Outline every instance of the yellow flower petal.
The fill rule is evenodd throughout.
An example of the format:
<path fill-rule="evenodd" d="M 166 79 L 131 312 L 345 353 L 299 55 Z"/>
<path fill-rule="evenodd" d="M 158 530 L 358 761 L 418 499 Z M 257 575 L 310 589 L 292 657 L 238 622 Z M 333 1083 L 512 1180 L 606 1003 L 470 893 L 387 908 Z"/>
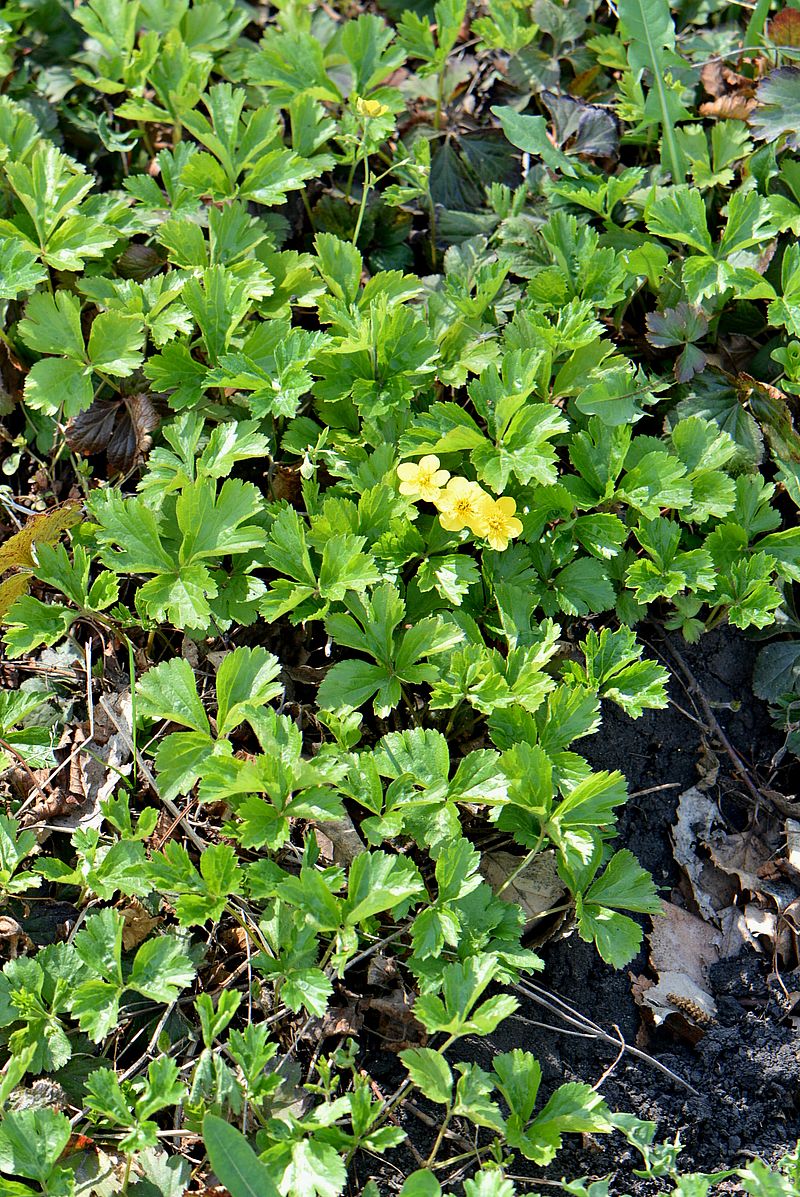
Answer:
<path fill-rule="evenodd" d="M 439 469 L 439 459 L 434 455 L 426 455 L 416 464 L 409 462 L 401 463 L 397 468 L 397 473 L 400 480 L 400 493 L 410 497 L 416 497 L 431 502 L 435 501 L 442 487 L 450 476 L 448 471 Z"/>
<path fill-rule="evenodd" d="M 484 524 L 482 510 L 485 493 L 477 484 L 462 477 L 455 477 L 450 479 L 445 489 L 441 491 L 434 501 L 440 512 L 440 523 L 447 531 L 458 531 L 468 527 L 475 535 L 484 535 Z"/>
<path fill-rule="evenodd" d="M 512 497 L 502 496 L 496 500 L 487 495 L 481 506 L 481 515 L 483 519 L 484 529 L 483 534 L 491 547 L 497 551 L 505 551 L 508 546 L 510 539 L 519 535 L 523 531 L 523 526 L 520 520 L 514 516 L 516 505 Z"/>

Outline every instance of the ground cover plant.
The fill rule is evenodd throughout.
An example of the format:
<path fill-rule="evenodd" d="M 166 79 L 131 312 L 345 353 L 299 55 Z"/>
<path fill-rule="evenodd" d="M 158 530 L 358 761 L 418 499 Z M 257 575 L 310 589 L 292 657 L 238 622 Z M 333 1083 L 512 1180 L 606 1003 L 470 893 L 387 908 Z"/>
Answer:
<path fill-rule="evenodd" d="M 620 1191 L 609 1178 L 564 1176 L 557 1158 L 566 1136 L 613 1137 L 638 1153 L 628 1177 L 636 1192 L 800 1194 L 800 1161 L 789 1135 L 771 1159 L 725 1159 L 714 1173 L 689 1168 L 653 1122 L 611 1105 L 587 1078 L 545 1087 L 534 1049 L 496 1050 L 485 1068 L 469 1052 L 517 1014 L 552 936 L 589 944 L 598 961 L 622 970 L 636 958 L 665 893 L 616 833 L 628 796 L 625 758 L 595 769 L 587 759 L 611 711 L 633 721 L 667 706 L 670 671 L 648 637 L 655 627 L 691 645 L 724 626 L 760 642 L 754 689 L 768 704 L 781 746 L 766 803 L 774 804 L 799 743 L 800 442 L 793 423 L 800 378 L 800 6 L 662 0 L 396 3 L 251 6 L 229 0 L 20 0 L 0 12 L 0 245 L 2 472 L 0 762 L 0 950 L 0 1193 L 337 1197 L 341 1193 L 507 1197 L 545 1185 L 592 1197 Z M 797 894 L 798 842 L 783 837 L 779 931 Z M 668 992 L 664 1008 L 692 1015 L 692 997 Z M 517 897 L 534 876 L 540 901 L 523 909 Z"/>

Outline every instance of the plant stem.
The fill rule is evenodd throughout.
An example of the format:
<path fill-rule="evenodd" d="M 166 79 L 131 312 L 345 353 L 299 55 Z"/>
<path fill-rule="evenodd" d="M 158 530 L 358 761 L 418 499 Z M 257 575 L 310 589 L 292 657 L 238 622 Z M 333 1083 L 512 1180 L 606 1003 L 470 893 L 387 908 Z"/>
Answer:
<path fill-rule="evenodd" d="M 431 1168 L 435 1160 L 452 1116 L 451 1108 L 448 1105 L 445 1115 L 430 1153 L 425 1163 L 425 1168 Z"/>
<path fill-rule="evenodd" d="M 535 845 L 522 859 L 520 863 L 509 875 L 500 887 L 496 892 L 497 896 L 500 896 L 528 866 L 539 851 L 541 847 L 544 837 L 544 831 L 542 831 L 539 836 Z"/>
<path fill-rule="evenodd" d="M 128 1193 L 129 1182 L 132 1165 L 132 1154 L 128 1153 L 126 1156 L 126 1164 L 121 1191 L 123 1196 Z"/>
<path fill-rule="evenodd" d="M 369 194 L 370 188 L 370 175 L 366 151 L 363 158 L 364 166 L 364 180 L 361 200 L 358 217 L 352 240 L 352 245 L 357 245 L 358 237 L 359 236 Z"/>

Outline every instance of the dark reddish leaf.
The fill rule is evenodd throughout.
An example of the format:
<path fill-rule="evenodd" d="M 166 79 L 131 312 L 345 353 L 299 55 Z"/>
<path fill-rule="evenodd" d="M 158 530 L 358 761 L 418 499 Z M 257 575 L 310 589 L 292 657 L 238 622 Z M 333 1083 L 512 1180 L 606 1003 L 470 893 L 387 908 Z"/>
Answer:
<path fill-rule="evenodd" d="M 106 452 L 110 473 L 124 473 L 144 460 L 151 446 L 152 440 L 149 434 L 158 424 L 159 417 L 149 395 L 140 393 L 111 400 L 95 400 L 89 408 L 68 423 L 66 436 L 70 448 L 85 455 Z"/>
<path fill-rule="evenodd" d="M 155 248 L 136 243 L 131 243 L 117 260 L 116 266 L 117 272 L 122 278 L 143 281 L 160 270 L 164 264 L 164 256 Z"/>
<path fill-rule="evenodd" d="M 786 7 L 769 22 L 768 33 L 770 41 L 777 46 L 800 48 L 800 10 Z"/>

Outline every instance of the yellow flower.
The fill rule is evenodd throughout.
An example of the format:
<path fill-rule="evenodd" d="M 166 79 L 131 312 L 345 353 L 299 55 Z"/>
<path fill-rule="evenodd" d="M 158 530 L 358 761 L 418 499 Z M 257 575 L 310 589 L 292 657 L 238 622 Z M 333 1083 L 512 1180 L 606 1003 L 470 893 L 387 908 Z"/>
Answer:
<path fill-rule="evenodd" d="M 442 527 L 449 531 L 459 531 L 466 527 L 476 535 L 482 536 L 486 534 L 486 526 L 482 511 L 483 501 L 489 498 L 478 484 L 461 477 L 453 477 L 434 501 L 440 513 L 439 517 Z"/>
<path fill-rule="evenodd" d="M 406 462 L 398 465 L 397 472 L 400 482 L 400 493 L 407 496 L 416 497 L 431 502 L 435 502 L 442 488 L 450 476 L 449 471 L 440 469 L 439 458 L 434 455 L 428 455 L 421 458 L 417 464 Z"/>
<path fill-rule="evenodd" d="M 491 548 L 500 551 L 507 549 L 510 539 L 517 536 L 522 532 L 523 526 L 520 520 L 514 516 L 516 505 L 513 498 L 503 496 L 495 500 L 489 495 L 484 493 L 480 507 L 480 515 L 483 522 L 483 528 L 480 534 L 487 539 Z"/>
<path fill-rule="evenodd" d="M 389 107 L 375 100 L 370 100 L 358 97 L 355 102 L 356 112 L 361 116 L 370 119 L 387 115 L 390 111 Z"/>

